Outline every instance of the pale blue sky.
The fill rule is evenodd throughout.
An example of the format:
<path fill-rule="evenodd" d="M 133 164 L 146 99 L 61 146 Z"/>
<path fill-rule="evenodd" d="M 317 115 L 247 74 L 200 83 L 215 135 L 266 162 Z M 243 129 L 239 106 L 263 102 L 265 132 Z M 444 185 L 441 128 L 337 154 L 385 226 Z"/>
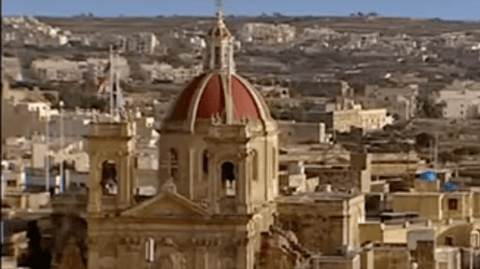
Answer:
<path fill-rule="evenodd" d="M 224 13 L 238 15 L 258 15 L 263 12 L 270 14 L 277 12 L 288 15 L 316 15 L 347 16 L 351 13 L 361 12 L 366 13 L 374 11 L 384 16 L 399 17 L 432 18 L 471 20 L 480 20 L 480 0 L 332 0 L 328 1 L 322 0 L 291 0 L 287 1 L 277 0 L 252 0 L 230 1 L 226 0 Z M 68 16 L 91 12 L 98 16 L 139 15 L 145 16 L 166 15 L 214 15 L 215 11 L 214 0 L 128 0 L 79 0 L 2 0 L 2 15 L 39 15 Z"/>

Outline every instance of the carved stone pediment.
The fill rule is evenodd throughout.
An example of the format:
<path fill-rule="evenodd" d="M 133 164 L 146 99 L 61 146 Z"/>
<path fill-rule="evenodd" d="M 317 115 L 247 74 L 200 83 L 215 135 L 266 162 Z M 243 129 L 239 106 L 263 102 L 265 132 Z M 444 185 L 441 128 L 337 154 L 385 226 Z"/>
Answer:
<path fill-rule="evenodd" d="M 159 217 L 173 217 L 177 216 L 181 217 L 186 216 L 206 216 L 210 214 L 204 208 L 188 199 L 176 193 L 172 192 L 163 192 L 155 197 L 136 206 L 135 207 L 123 212 L 121 216 L 129 216 L 142 218 Z"/>

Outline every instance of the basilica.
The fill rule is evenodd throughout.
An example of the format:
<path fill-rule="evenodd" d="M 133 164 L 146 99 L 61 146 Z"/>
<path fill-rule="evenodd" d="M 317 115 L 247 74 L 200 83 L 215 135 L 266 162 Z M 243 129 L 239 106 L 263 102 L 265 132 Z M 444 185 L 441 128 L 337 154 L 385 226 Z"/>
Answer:
<path fill-rule="evenodd" d="M 159 190 L 157 196 L 145 201 L 135 199 L 132 178 L 132 158 L 135 145 L 135 127 L 127 117 L 119 122 L 93 123 L 89 139 L 91 169 L 89 200 L 88 237 L 89 243 L 88 268 L 215 268 L 222 269 L 259 268 L 263 234 L 274 228 L 276 219 L 276 198 L 278 194 L 278 134 L 277 123 L 272 118 L 268 108 L 261 96 L 250 83 L 235 72 L 233 37 L 224 24 L 223 14 L 219 11 L 216 24 L 207 37 L 208 47 L 204 73 L 193 80 L 182 92 L 162 126 L 159 147 Z M 114 195 L 107 195 L 101 176 L 103 164 L 112 160 L 118 167 L 117 189 Z M 290 264 L 295 261 L 284 261 Z"/>

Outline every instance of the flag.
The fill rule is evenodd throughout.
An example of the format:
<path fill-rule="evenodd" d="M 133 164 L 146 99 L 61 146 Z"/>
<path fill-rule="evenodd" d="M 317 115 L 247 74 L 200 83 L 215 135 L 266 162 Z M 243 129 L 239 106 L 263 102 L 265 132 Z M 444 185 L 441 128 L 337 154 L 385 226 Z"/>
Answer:
<path fill-rule="evenodd" d="M 109 61 L 106 67 L 105 67 L 101 73 L 97 78 L 97 91 L 99 95 L 107 93 L 107 89 L 109 84 L 109 74 L 111 66 L 110 62 Z"/>

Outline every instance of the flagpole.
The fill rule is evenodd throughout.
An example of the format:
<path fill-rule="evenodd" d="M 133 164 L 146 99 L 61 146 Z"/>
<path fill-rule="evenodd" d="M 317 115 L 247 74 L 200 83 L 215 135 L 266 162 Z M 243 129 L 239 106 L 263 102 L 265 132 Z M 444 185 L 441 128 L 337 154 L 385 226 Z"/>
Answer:
<path fill-rule="evenodd" d="M 61 189 L 62 193 L 64 189 L 63 183 L 64 173 L 64 157 L 63 153 L 64 141 L 63 114 L 63 110 L 64 102 L 62 101 L 60 101 L 60 158 L 60 179 Z"/>
<path fill-rule="evenodd" d="M 112 45 L 110 45 L 109 53 L 110 63 L 110 72 L 109 76 L 110 96 L 110 116 L 112 122 L 113 120 L 113 72 L 112 49 Z"/>
<path fill-rule="evenodd" d="M 45 170 L 45 183 L 46 191 L 49 192 L 49 186 L 50 176 L 49 171 L 50 167 L 49 156 L 49 126 L 50 116 L 50 112 L 49 110 L 46 119 L 46 124 L 45 129 L 46 127 L 45 136 L 46 147 Z"/>
<path fill-rule="evenodd" d="M 120 79 L 118 73 L 118 69 L 115 69 L 115 117 L 120 117 L 120 104 L 122 96 L 121 97 L 120 90 Z M 115 54 L 115 66 L 117 65 L 118 61 L 118 54 Z"/>

